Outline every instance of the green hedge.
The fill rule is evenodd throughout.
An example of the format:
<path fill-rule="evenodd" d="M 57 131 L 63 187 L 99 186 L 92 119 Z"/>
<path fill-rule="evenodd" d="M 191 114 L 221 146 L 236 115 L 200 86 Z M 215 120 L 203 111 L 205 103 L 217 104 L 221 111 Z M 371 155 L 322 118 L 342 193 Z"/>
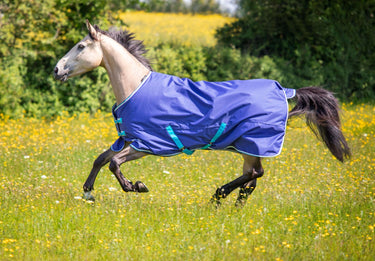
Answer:
<path fill-rule="evenodd" d="M 222 81 L 233 79 L 244 79 L 265 78 L 278 80 L 283 86 L 290 88 L 299 88 L 304 86 L 315 85 L 324 86 L 324 72 L 320 65 L 312 63 L 306 65 L 303 70 L 294 68 L 286 61 L 279 58 L 275 59 L 265 56 L 260 58 L 242 54 L 240 50 L 228 48 L 212 47 L 188 47 L 171 44 L 164 44 L 149 49 L 147 56 L 152 61 L 154 71 L 190 78 L 194 80 Z M 13 117 L 23 115 L 36 117 L 60 115 L 64 110 L 71 113 L 80 112 L 94 112 L 98 110 L 109 111 L 114 102 L 114 98 L 106 71 L 102 67 L 80 77 L 73 78 L 64 83 L 59 82 L 54 80 L 52 74 L 53 68 L 58 58 L 49 60 L 49 65 L 42 70 L 34 70 L 30 73 L 20 71 L 19 66 L 8 67 L 6 77 L 0 78 L 1 107 L 0 112 Z"/>
<path fill-rule="evenodd" d="M 297 69 L 292 66 L 286 61 L 279 58 L 275 59 L 268 56 L 256 57 L 244 54 L 240 50 L 221 47 L 193 47 L 173 46 L 172 44 L 159 46 L 150 50 L 149 55 L 154 62 L 155 60 L 154 69 L 157 71 L 169 74 L 174 74 L 183 77 L 188 77 L 194 80 L 222 81 L 233 79 L 251 79 L 260 78 L 275 79 L 287 88 L 299 88 L 312 85 L 324 85 L 322 74 L 322 69 L 318 64 L 308 63 L 303 70 Z"/>

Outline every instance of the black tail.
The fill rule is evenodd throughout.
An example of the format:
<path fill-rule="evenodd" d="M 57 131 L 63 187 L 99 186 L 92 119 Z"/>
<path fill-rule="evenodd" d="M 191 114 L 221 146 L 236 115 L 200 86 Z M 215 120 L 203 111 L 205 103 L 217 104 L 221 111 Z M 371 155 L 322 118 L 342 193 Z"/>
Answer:
<path fill-rule="evenodd" d="M 351 154 L 350 149 L 342 132 L 339 114 L 339 105 L 337 100 L 331 92 L 317 87 L 307 87 L 296 90 L 296 96 L 293 98 L 296 102 L 296 106 L 289 112 L 289 118 L 299 115 L 305 114 L 307 124 L 319 139 L 319 135 L 328 148 L 335 157 L 342 162 L 343 162 L 345 158 L 349 158 Z"/>

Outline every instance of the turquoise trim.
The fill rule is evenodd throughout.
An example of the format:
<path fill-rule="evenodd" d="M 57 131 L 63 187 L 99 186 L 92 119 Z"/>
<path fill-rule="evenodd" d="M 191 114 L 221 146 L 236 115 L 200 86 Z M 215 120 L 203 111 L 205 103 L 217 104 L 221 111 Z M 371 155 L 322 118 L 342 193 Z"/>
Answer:
<path fill-rule="evenodd" d="M 122 132 L 118 132 L 118 136 L 126 136 L 126 135 L 125 131 L 120 131 Z"/>
<path fill-rule="evenodd" d="M 123 122 L 122 123 L 122 118 L 118 118 L 117 120 L 114 120 L 115 124 L 122 124 Z"/>
<path fill-rule="evenodd" d="M 152 154 L 153 154 L 152 151 L 148 150 L 144 150 L 136 148 L 134 145 L 130 144 L 130 148 L 131 146 L 134 150 L 147 153 Z"/>
<path fill-rule="evenodd" d="M 150 150 L 146 150 L 140 149 L 135 147 L 134 145 L 130 144 L 130 148 L 131 146 L 134 150 L 147 153 L 150 154 L 155 155 L 157 154 L 152 154 L 154 153 Z M 163 155 L 159 154 L 161 155 L 158 154 L 158 156 L 168 157 L 173 156 L 179 155 L 182 152 L 180 152 L 176 153 Z"/>
<path fill-rule="evenodd" d="M 190 149 L 185 148 L 181 141 L 179 139 L 174 132 L 172 127 L 171 126 L 167 126 L 166 129 L 168 133 L 178 148 L 184 153 L 188 155 L 191 155 L 195 152 L 192 150 L 188 150 Z"/>
<path fill-rule="evenodd" d="M 208 149 L 223 133 L 227 125 L 226 123 L 221 123 L 221 124 L 218 130 L 214 136 L 209 143 L 210 144 L 208 144 L 201 148 L 202 149 Z"/>
<path fill-rule="evenodd" d="M 133 97 L 134 94 L 138 92 L 139 89 L 143 86 L 146 81 L 150 76 L 152 72 L 151 70 L 146 77 L 145 77 L 141 83 L 123 102 L 121 102 L 118 106 L 117 103 L 113 106 L 115 106 L 114 111 L 116 111 L 122 106 L 129 100 Z"/>

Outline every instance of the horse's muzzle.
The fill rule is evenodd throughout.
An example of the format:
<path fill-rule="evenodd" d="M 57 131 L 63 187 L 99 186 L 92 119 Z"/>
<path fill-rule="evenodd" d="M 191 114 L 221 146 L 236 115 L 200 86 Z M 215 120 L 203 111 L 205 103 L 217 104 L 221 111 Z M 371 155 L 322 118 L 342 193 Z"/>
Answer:
<path fill-rule="evenodd" d="M 68 71 L 64 70 L 60 70 L 57 65 L 54 69 L 54 76 L 55 80 L 59 80 L 63 82 L 65 82 L 68 78 Z"/>

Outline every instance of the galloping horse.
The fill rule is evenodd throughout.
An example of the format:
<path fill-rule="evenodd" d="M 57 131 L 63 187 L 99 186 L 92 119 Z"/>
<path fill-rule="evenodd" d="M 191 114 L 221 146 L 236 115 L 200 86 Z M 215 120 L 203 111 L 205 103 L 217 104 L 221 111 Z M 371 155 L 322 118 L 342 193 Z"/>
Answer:
<path fill-rule="evenodd" d="M 284 139 L 287 120 L 293 116 L 304 114 L 308 125 L 338 160 L 342 161 L 350 156 L 350 150 L 341 130 L 338 102 L 331 92 L 317 87 L 307 87 L 295 90 L 284 88 L 276 81 L 263 79 L 249 80 L 236 80 L 224 82 L 196 82 L 174 76 L 153 72 L 149 62 L 143 55 L 146 51 L 141 41 L 135 40 L 133 34 L 126 31 L 104 31 L 86 21 L 89 34 L 79 42 L 59 61 L 54 69 L 54 78 L 63 82 L 72 77 L 77 76 L 101 66 L 107 70 L 116 100 L 112 111 L 119 136 L 118 140 L 95 160 L 93 167 L 84 185 L 84 199 L 95 200 L 91 194 L 95 180 L 100 169 L 110 161 L 109 167 L 125 192 L 148 192 L 148 188 L 140 181 L 133 183 L 124 177 L 120 169 L 120 164 L 149 155 L 168 156 L 184 153 L 191 155 L 196 149 L 209 149 L 228 150 L 242 154 L 244 160 L 243 167 L 243 175 L 229 183 L 217 189 L 210 201 L 218 203 L 236 188 L 240 188 L 236 205 L 243 205 L 250 194 L 254 191 L 257 181 L 264 173 L 261 162 L 261 157 L 271 157 L 280 154 Z M 295 107 L 288 113 L 288 98 L 296 101 Z"/>

